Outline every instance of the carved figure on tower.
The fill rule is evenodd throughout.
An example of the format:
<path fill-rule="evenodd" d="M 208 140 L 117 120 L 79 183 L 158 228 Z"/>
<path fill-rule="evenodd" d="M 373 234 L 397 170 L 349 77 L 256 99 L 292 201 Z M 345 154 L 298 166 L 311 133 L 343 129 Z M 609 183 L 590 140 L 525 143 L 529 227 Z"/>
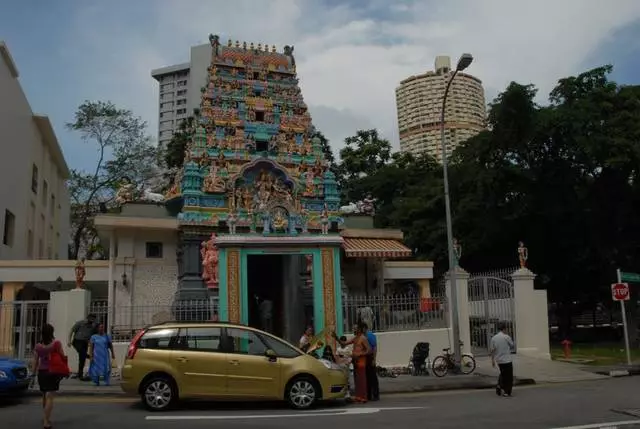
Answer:
<path fill-rule="evenodd" d="M 215 245 L 216 235 L 217 234 L 213 233 L 208 241 L 203 241 L 201 245 L 201 251 L 203 271 L 202 277 L 209 288 L 217 288 L 218 282 L 218 265 L 219 259 L 217 246 Z"/>
<path fill-rule="evenodd" d="M 327 204 L 325 203 L 323 207 L 323 209 L 320 216 L 321 230 L 321 234 L 325 235 L 328 234 L 329 224 L 329 218 Z"/>

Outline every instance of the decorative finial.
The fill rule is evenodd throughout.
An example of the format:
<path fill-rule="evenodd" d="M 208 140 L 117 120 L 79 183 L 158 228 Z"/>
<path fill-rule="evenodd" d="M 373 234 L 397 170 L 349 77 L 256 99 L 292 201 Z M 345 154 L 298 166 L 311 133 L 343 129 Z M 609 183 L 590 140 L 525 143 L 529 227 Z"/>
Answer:
<path fill-rule="evenodd" d="M 267 43 L 266 44 L 265 42 L 264 47 L 265 52 L 269 52 L 269 47 Z"/>
<path fill-rule="evenodd" d="M 229 39 L 227 45 L 228 47 L 232 47 L 232 41 L 233 40 Z"/>
<path fill-rule="evenodd" d="M 243 43 L 243 49 L 246 50 L 247 50 L 247 45 L 246 41 L 244 42 Z"/>
<path fill-rule="evenodd" d="M 462 254 L 462 246 L 457 238 L 453 238 L 453 246 L 455 261 L 455 267 L 459 266 L 459 262 Z"/>
<path fill-rule="evenodd" d="M 258 43 L 257 50 L 260 51 L 262 50 L 262 44 L 260 43 Z"/>
<path fill-rule="evenodd" d="M 240 43 L 237 39 L 235 42 L 235 47 L 238 48 L 240 47 Z"/>
<path fill-rule="evenodd" d="M 526 266 L 528 259 L 528 250 L 525 246 L 523 242 L 524 241 L 519 241 L 518 250 L 517 249 L 519 259 L 520 267 L 521 268 L 526 268 Z"/>
<path fill-rule="evenodd" d="M 271 51 L 272 53 L 276 53 L 277 52 L 276 47 L 275 45 L 272 45 L 272 49 Z"/>
<path fill-rule="evenodd" d="M 251 42 L 250 45 L 250 50 L 255 50 L 255 47 L 253 42 Z"/>

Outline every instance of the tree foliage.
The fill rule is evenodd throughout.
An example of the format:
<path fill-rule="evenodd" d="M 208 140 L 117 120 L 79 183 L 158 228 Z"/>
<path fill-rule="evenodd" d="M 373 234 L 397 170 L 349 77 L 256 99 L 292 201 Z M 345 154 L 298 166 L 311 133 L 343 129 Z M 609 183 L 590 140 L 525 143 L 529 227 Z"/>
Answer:
<path fill-rule="evenodd" d="M 115 193 L 124 180 L 128 180 L 140 189 L 148 184 L 150 179 L 158 175 L 158 153 L 150 138 L 146 133 L 146 123 L 130 111 L 117 108 L 112 102 L 92 101 L 84 101 L 75 114 L 74 121 L 67 124 L 68 129 L 79 132 L 84 143 L 94 145 L 97 152 L 97 163 L 88 170 L 73 170 L 68 186 L 71 198 L 71 233 L 69 249 L 69 257 L 73 259 L 84 256 L 90 259 L 104 256 L 93 222 L 94 217 L 101 209 L 101 205 L 106 208 L 114 204 Z"/>
<path fill-rule="evenodd" d="M 164 153 L 164 158 L 166 166 L 170 169 L 177 169 L 182 168 L 183 165 L 185 152 L 188 144 L 191 140 L 193 135 L 193 128 L 195 124 L 195 118 L 191 116 L 181 122 L 177 129 L 175 130 L 171 140 L 168 143 Z"/>
<path fill-rule="evenodd" d="M 636 272 L 640 269 L 640 86 L 619 86 L 609 79 L 610 65 L 560 80 L 549 96 L 549 105 L 540 106 L 535 103 L 536 89 L 533 85 L 510 84 L 490 105 L 488 117 L 489 127 L 454 151 L 451 159 L 450 178 L 454 234 L 463 243 L 461 265 L 470 272 L 513 266 L 517 263 L 516 244 L 522 239 L 529 249 L 531 269 L 538 274 L 539 286 L 547 288 L 551 300 L 568 305 L 575 301 L 586 303 L 610 302 L 609 284 L 615 281 L 615 268 Z M 404 229 L 406 242 L 422 257 L 434 260 L 440 271 L 447 268 L 442 177 L 441 167 L 428 158 L 416 159 L 406 156 L 392 156 L 384 142 L 370 138 L 373 134 L 358 132 L 344 150 L 342 163 L 348 199 L 368 188 L 379 201 L 376 224 Z"/>

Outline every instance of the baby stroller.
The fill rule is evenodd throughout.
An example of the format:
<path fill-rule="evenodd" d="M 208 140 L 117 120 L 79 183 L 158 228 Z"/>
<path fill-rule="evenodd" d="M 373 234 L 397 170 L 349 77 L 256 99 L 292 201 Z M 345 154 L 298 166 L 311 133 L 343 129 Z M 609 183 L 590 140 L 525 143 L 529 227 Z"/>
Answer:
<path fill-rule="evenodd" d="M 430 366 L 429 355 L 430 344 L 427 342 L 418 342 L 414 347 L 412 353 L 409 364 L 410 373 L 414 376 L 425 375 L 429 375 L 428 368 Z"/>

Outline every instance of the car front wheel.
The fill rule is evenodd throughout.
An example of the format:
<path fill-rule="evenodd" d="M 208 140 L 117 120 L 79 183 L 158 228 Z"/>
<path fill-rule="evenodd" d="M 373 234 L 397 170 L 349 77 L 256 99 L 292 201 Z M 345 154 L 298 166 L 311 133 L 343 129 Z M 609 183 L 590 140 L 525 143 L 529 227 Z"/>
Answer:
<path fill-rule="evenodd" d="M 291 381 L 288 386 L 287 393 L 287 399 L 291 407 L 298 410 L 309 409 L 315 404 L 319 397 L 320 394 L 318 385 L 312 379 L 305 377 L 300 377 Z"/>
<path fill-rule="evenodd" d="M 177 399 L 177 389 L 174 383 L 169 378 L 163 377 L 154 377 L 147 382 L 142 390 L 142 401 L 146 408 L 151 411 L 163 411 L 169 409 L 174 404 Z"/>

